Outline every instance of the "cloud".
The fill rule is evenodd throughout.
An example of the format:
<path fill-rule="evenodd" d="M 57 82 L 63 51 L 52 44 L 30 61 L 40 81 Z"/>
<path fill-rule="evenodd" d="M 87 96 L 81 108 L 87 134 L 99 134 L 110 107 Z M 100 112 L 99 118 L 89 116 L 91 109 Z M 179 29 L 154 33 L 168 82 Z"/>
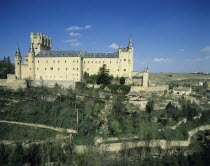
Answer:
<path fill-rule="evenodd" d="M 163 63 L 167 62 L 170 62 L 172 60 L 168 58 L 154 58 L 153 61 L 159 63 L 165 62 Z"/>
<path fill-rule="evenodd" d="M 77 41 L 79 40 L 76 39 L 72 39 L 68 40 L 64 40 L 64 42 L 71 42 L 69 43 Z"/>
<path fill-rule="evenodd" d="M 181 52 L 184 52 L 185 50 L 186 49 L 182 48 L 178 50 Z"/>
<path fill-rule="evenodd" d="M 210 52 L 210 46 L 207 46 L 203 48 L 199 51 L 204 52 Z"/>
<path fill-rule="evenodd" d="M 72 36 L 79 36 L 81 34 L 79 33 L 70 32 L 69 35 Z"/>
<path fill-rule="evenodd" d="M 91 25 L 87 25 L 83 28 L 85 29 L 89 29 L 93 27 Z"/>
<path fill-rule="evenodd" d="M 209 60 L 210 58 L 210 56 L 206 56 L 206 57 L 197 58 L 191 59 L 187 59 L 187 61 L 199 62 Z"/>
<path fill-rule="evenodd" d="M 71 26 L 68 28 L 66 28 L 67 31 L 76 30 L 80 30 L 89 29 L 93 27 L 91 25 L 87 25 L 83 27 L 75 26 Z"/>
<path fill-rule="evenodd" d="M 79 46 L 81 44 L 78 42 L 76 43 L 72 43 L 69 45 L 74 46 Z"/>
<path fill-rule="evenodd" d="M 114 43 L 110 45 L 109 44 L 109 48 L 116 49 L 120 48 L 118 47 L 120 46 Z"/>

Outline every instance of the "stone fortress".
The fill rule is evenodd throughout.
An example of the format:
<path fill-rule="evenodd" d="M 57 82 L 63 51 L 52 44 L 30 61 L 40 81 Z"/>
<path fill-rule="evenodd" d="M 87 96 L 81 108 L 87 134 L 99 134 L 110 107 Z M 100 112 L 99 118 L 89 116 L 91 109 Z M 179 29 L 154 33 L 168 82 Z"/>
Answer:
<path fill-rule="evenodd" d="M 15 75 L 16 79 L 20 80 L 27 79 L 32 80 L 53 81 L 51 80 L 63 82 L 64 81 L 80 82 L 83 78 L 83 74 L 86 72 L 90 74 L 90 75 L 98 73 L 100 66 L 101 68 L 104 63 L 109 71 L 109 74 L 115 77 L 126 77 L 126 84 L 130 84 L 143 87 L 148 87 L 149 81 L 148 82 L 149 76 L 148 68 L 141 72 L 133 72 L 134 50 L 132 41 L 131 37 L 127 47 L 117 49 L 117 51 L 112 53 L 89 53 L 85 51 L 81 50 L 73 50 L 65 51 L 51 50 L 52 40 L 47 36 L 41 33 L 33 34 L 35 33 L 31 32 L 30 37 L 31 41 L 30 48 L 28 54 L 24 58 L 24 62 L 19 48 L 18 46 L 15 56 Z"/>

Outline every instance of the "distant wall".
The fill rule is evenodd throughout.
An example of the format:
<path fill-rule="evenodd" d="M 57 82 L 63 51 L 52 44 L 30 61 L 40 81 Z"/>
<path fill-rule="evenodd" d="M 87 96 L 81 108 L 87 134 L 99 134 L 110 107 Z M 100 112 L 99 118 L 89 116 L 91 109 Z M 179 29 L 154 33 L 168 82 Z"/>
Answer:
<path fill-rule="evenodd" d="M 25 80 L 17 80 L 15 79 L 15 75 L 9 74 L 7 76 L 8 79 L 0 79 L 0 86 L 5 86 L 10 89 L 27 88 L 25 87 L 27 87 L 26 82 Z"/>
<path fill-rule="evenodd" d="M 33 80 L 32 82 L 31 80 L 31 85 L 35 87 L 44 86 L 50 87 L 54 87 L 56 83 L 60 86 L 64 88 L 70 88 L 75 89 L 75 82 L 73 81 L 69 81 L 53 80 Z"/>
<path fill-rule="evenodd" d="M 130 91 L 132 92 L 147 91 L 162 91 L 169 90 L 169 86 L 167 85 L 158 85 L 160 86 L 156 86 L 152 87 L 154 86 L 149 87 L 137 86 L 132 86 Z"/>

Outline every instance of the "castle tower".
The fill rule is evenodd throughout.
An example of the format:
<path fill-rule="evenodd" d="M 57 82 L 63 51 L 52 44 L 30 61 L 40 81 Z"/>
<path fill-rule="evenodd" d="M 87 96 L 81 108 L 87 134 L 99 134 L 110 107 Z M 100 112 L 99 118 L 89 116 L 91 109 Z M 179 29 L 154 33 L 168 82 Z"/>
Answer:
<path fill-rule="evenodd" d="M 35 55 L 37 55 L 40 51 L 44 50 L 45 51 L 49 51 L 51 48 L 52 42 L 51 38 L 50 38 L 42 33 L 40 33 L 38 32 L 35 36 L 34 32 L 32 32 L 30 33 L 31 43 L 33 43 L 34 51 L 35 51 Z"/>
<path fill-rule="evenodd" d="M 32 42 L 28 53 L 28 61 L 29 75 L 29 79 L 34 80 L 35 78 L 35 51 L 33 45 L 33 44 Z"/>
<path fill-rule="evenodd" d="M 15 55 L 15 75 L 17 79 L 21 79 L 21 66 L 22 58 L 20 50 L 18 46 L 17 45 L 17 49 Z"/>
<path fill-rule="evenodd" d="M 120 48 L 118 49 L 119 53 L 119 76 L 121 77 L 125 77 L 130 79 L 132 78 L 133 68 L 133 47 L 132 38 L 130 37 L 128 45 L 126 48 Z"/>
<path fill-rule="evenodd" d="M 148 87 L 149 85 L 149 71 L 148 67 L 144 69 L 143 76 L 143 87 Z"/>

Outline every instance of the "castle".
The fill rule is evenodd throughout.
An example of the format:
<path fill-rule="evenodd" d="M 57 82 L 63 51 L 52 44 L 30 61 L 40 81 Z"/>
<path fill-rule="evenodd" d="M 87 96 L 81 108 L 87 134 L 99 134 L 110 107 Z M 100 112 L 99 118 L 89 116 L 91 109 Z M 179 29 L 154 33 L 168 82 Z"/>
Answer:
<path fill-rule="evenodd" d="M 24 57 L 24 61 L 22 64 L 22 58 L 21 53 L 19 47 L 17 48 L 15 56 L 15 75 L 17 79 L 43 80 L 46 81 L 52 80 L 63 81 L 71 81 L 78 82 L 82 81 L 85 71 L 91 75 L 98 73 L 100 66 L 101 68 L 104 63 L 109 71 L 109 74 L 115 77 L 126 77 L 126 83 L 141 86 L 148 87 L 148 69 L 143 72 L 133 72 L 133 62 L 134 50 L 132 41 L 131 37 L 127 47 L 119 48 L 116 52 L 110 53 L 89 53 L 85 51 L 81 50 L 59 51 L 58 50 L 52 51 L 51 48 L 52 42 L 51 38 L 41 33 L 33 34 L 35 33 L 31 32 L 30 37 L 31 41 L 30 48 L 28 54 Z"/>

